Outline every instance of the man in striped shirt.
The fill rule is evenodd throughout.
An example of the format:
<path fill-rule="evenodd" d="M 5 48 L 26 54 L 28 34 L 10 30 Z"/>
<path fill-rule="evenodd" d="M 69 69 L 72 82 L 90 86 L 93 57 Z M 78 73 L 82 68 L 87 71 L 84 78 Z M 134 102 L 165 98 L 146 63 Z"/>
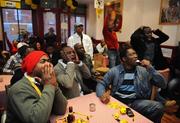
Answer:
<path fill-rule="evenodd" d="M 104 77 L 102 82 L 97 85 L 96 93 L 97 95 L 103 103 L 108 103 L 110 100 L 110 95 L 109 91 L 106 91 L 110 84 L 112 87 L 111 92 L 111 96 L 112 96 L 128 105 L 132 108 L 150 119 L 155 122 L 160 122 L 162 117 L 164 108 L 163 104 L 157 101 L 151 100 L 150 99 L 152 87 L 152 85 L 156 85 L 157 87 L 164 88 L 166 87 L 166 82 L 162 75 L 155 70 L 148 60 L 144 60 L 140 61 L 141 65 L 137 65 L 136 61 L 137 59 L 137 55 L 135 51 L 130 47 L 123 47 L 120 52 L 120 56 L 121 64 L 111 69 Z"/>

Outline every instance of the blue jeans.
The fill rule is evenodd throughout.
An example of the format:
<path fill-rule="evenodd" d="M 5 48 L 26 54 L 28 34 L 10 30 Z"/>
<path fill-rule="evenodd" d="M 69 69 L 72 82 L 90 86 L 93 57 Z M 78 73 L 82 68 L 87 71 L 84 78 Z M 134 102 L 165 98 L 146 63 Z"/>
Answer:
<path fill-rule="evenodd" d="M 155 101 L 151 100 L 147 100 L 139 99 L 140 100 L 136 100 L 132 103 L 128 105 L 135 110 L 151 120 L 156 123 L 160 123 L 164 112 L 164 107 L 162 103 Z"/>
<path fill-rule="evenodd" d="M 119 64 L 120 62 L 119 54 L 118 50 L 108 50 L 109 66 L 109 68 L 111 68 Z"/>

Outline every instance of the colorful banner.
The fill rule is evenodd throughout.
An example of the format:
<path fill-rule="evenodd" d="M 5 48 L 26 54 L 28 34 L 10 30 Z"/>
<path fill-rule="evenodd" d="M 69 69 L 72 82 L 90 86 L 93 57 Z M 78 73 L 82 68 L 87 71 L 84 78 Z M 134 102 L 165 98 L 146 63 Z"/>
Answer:
<path fill-rule="evenodd" d="M 37 4 L 33 4 L 32 0 L 25 0 L 25 2 L 26 4 L 31 6 L 32 9 L 37 9 L 38 4 L 37 6 Z"/>
<path fill-rule="evenodd" d="M 6 7 L 17 8 L 21 8 L 21 3 L 19 2 L 14 2 L 1 0 L 0 3 L 1 7 Z"/>
<path fill-rule="evenodd" d="M 104 0 L 95 0 L 94 3 L 94 8 L 100 9 L 104 9 Z"/>
<path fill-rule="evenodd" d="M 21 2 L 21 0 L 8 0 L 6 1 L 17 2 Z"/>
<path fill-rule="evenodd" d="M 32 9 L 37 9 L 37 7 L 38 5 L 32 3 L 31 6 Z"/>
<path fill-rule="evenodd" d="M 27 5 L 31 5 L 32 4 L 32 0 L 25 0 L 25 2 Z"/>

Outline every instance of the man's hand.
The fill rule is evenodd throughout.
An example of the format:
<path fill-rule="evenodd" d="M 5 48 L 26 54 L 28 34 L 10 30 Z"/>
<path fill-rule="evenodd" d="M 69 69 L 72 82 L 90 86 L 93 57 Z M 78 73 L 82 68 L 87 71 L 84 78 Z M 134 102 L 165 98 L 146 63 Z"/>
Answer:
<path fill-rule="evenodd" d="M 145 59 L 144 58 L 141 62 L 140 60 L 140 64 L 147 69 L 149 69 L 151 65 L 150 61 Z"/>
<path fill-rule="evenodd" d="M 79 58 L 76 53 L 75 51 L 76 59 L 77 60 L 72 61 L 76 64 L 79 64 L 80 62 Z"/>
<path fill-rule="evenodd" d="M 108 90 L 105 92 L 104 93 L 101 97 L 99 97 L 102 103 L 106 104 L 109 103 L 110 99 L 110 90 Z"/>
<path fill-rule="evenodd" d="M 99 72 L 95 71 L 94 74 L 95 76 L 99 76 L 101 74 Z"/>
<path fill-rule="evenodd" d="M 42 72 L 43 74 L 43 78 L 44 84 L 50 84 L 54 86 L 57 86 L 57 82 L 54 70 L 53 65 L 47 62 L 43 65 Z"/>

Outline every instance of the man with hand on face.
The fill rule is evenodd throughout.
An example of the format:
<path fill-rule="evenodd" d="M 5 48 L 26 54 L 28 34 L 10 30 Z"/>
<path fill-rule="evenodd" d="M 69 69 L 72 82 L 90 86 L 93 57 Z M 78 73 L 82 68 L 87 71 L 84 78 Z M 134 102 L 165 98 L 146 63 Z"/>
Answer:
<path fill-rule="evenodd" d="M 117 99 L 122 102 L 128 105 L 132 108 L 150 119 L 155 122 L 160 122 L 163 114 L 163 109 L 164 109 L 163 105 L 159 102 L 151 100 L 150 99 L 152 87 L 152 85 L 155 85 L 159 87 L 164 88 L 166 87 L 166 82 L 162 75 L 155 70 L 152 66 L 148 60 L 143 60 L 140 62 L 141 66 L 137 65 L 136 61 L 137 59 L 137 55 L 135 51 L 130 47 L 123 47 L 120 52 L 120 56 L 121 64 L 111 69 L 104 77 L 102 82 L 98 83 L 96 91 L 97 96 L 98 96 L 103 103 L 108 103 L 110 100 L 110 94 Z M 111 86 L 111 92 L 106 90 L 109 86 L 110 84 Z"/>
<path fill-rule="evenodd" d="M 85 53 L 85 52 L 84 48 L 82 44 L 77 43 L 77 44 L 74 45 L 74 48 L 77 54 L 79 59 L 82 60 L 83 63 L 86 64 L 86 65 L 89 69 L 91 73 L 92 77 L 91 75 L 91 78 L 87 79 L 83 79 L 83 81 L 86 86 L 94 91 L 96 90 L 97 80 L 96 81 L 96 76 L 100 75 L 101 74 L 96 71 L 95 70 L 93 67 L 93 65 L 90 55 Z"/>
<path fill-rule="evenodd" d="M 169 39 L 169 36 L 160 30 L 159 29 L 153 30 L 149 27 L 147 26 L 143 26 L 139 28 L 131 35 L 131 40 L 130 42 L 133 48 L 137 53 L 140 60 L 146 59 L 150 61 L 153 66 L 154 66 L 156 70 L 161 70 L 165 69 L 169 67 L 167 60 L 164 57 L 161 48 L 161 44 Z M 153 34 L 157 36 L 158 37 L 154 37 Z"/>
<path fill-rule="evenodd" d="M 59 86 L 62 90 L 63 94 L 65 95 L 67 99 L 69 99 L 80 96 L 81 95 L 86 94 L 91 92 L 91 90 L 90 90 L 85 86 L 83 82 L 83 78 L 85 78 L 87 79 L 91 77 L 91 74 L 87 66 L 83 63 L 79 59 L 73 48 L 66 46 L 65 48 L 64 46 L 60 52 L 60 54 L 62 59 L 59 60 L 55 67 L 54 67 L 57 79 Z"/>
<path fill-rule="evenodd" d="M 57 85 L 55 74 L 53 67 L 53 66 L 49 61 L 47 54 L 42 51 L 33 51 L 27 55 L 23 60 L 22 66 L 22 70 L 25 72 L 24 77 L 12 86 L 8 91 L 8 97 L 7 114 L 7 118 L 6 123 L 38 123 L 36 122 L 43 123 L 47 123 L 49 120 L 51 113 L 52 113 L 56 115 L 62 115 L 65 113 L 67 105 L 67 101 L 60 90 Z"/>

